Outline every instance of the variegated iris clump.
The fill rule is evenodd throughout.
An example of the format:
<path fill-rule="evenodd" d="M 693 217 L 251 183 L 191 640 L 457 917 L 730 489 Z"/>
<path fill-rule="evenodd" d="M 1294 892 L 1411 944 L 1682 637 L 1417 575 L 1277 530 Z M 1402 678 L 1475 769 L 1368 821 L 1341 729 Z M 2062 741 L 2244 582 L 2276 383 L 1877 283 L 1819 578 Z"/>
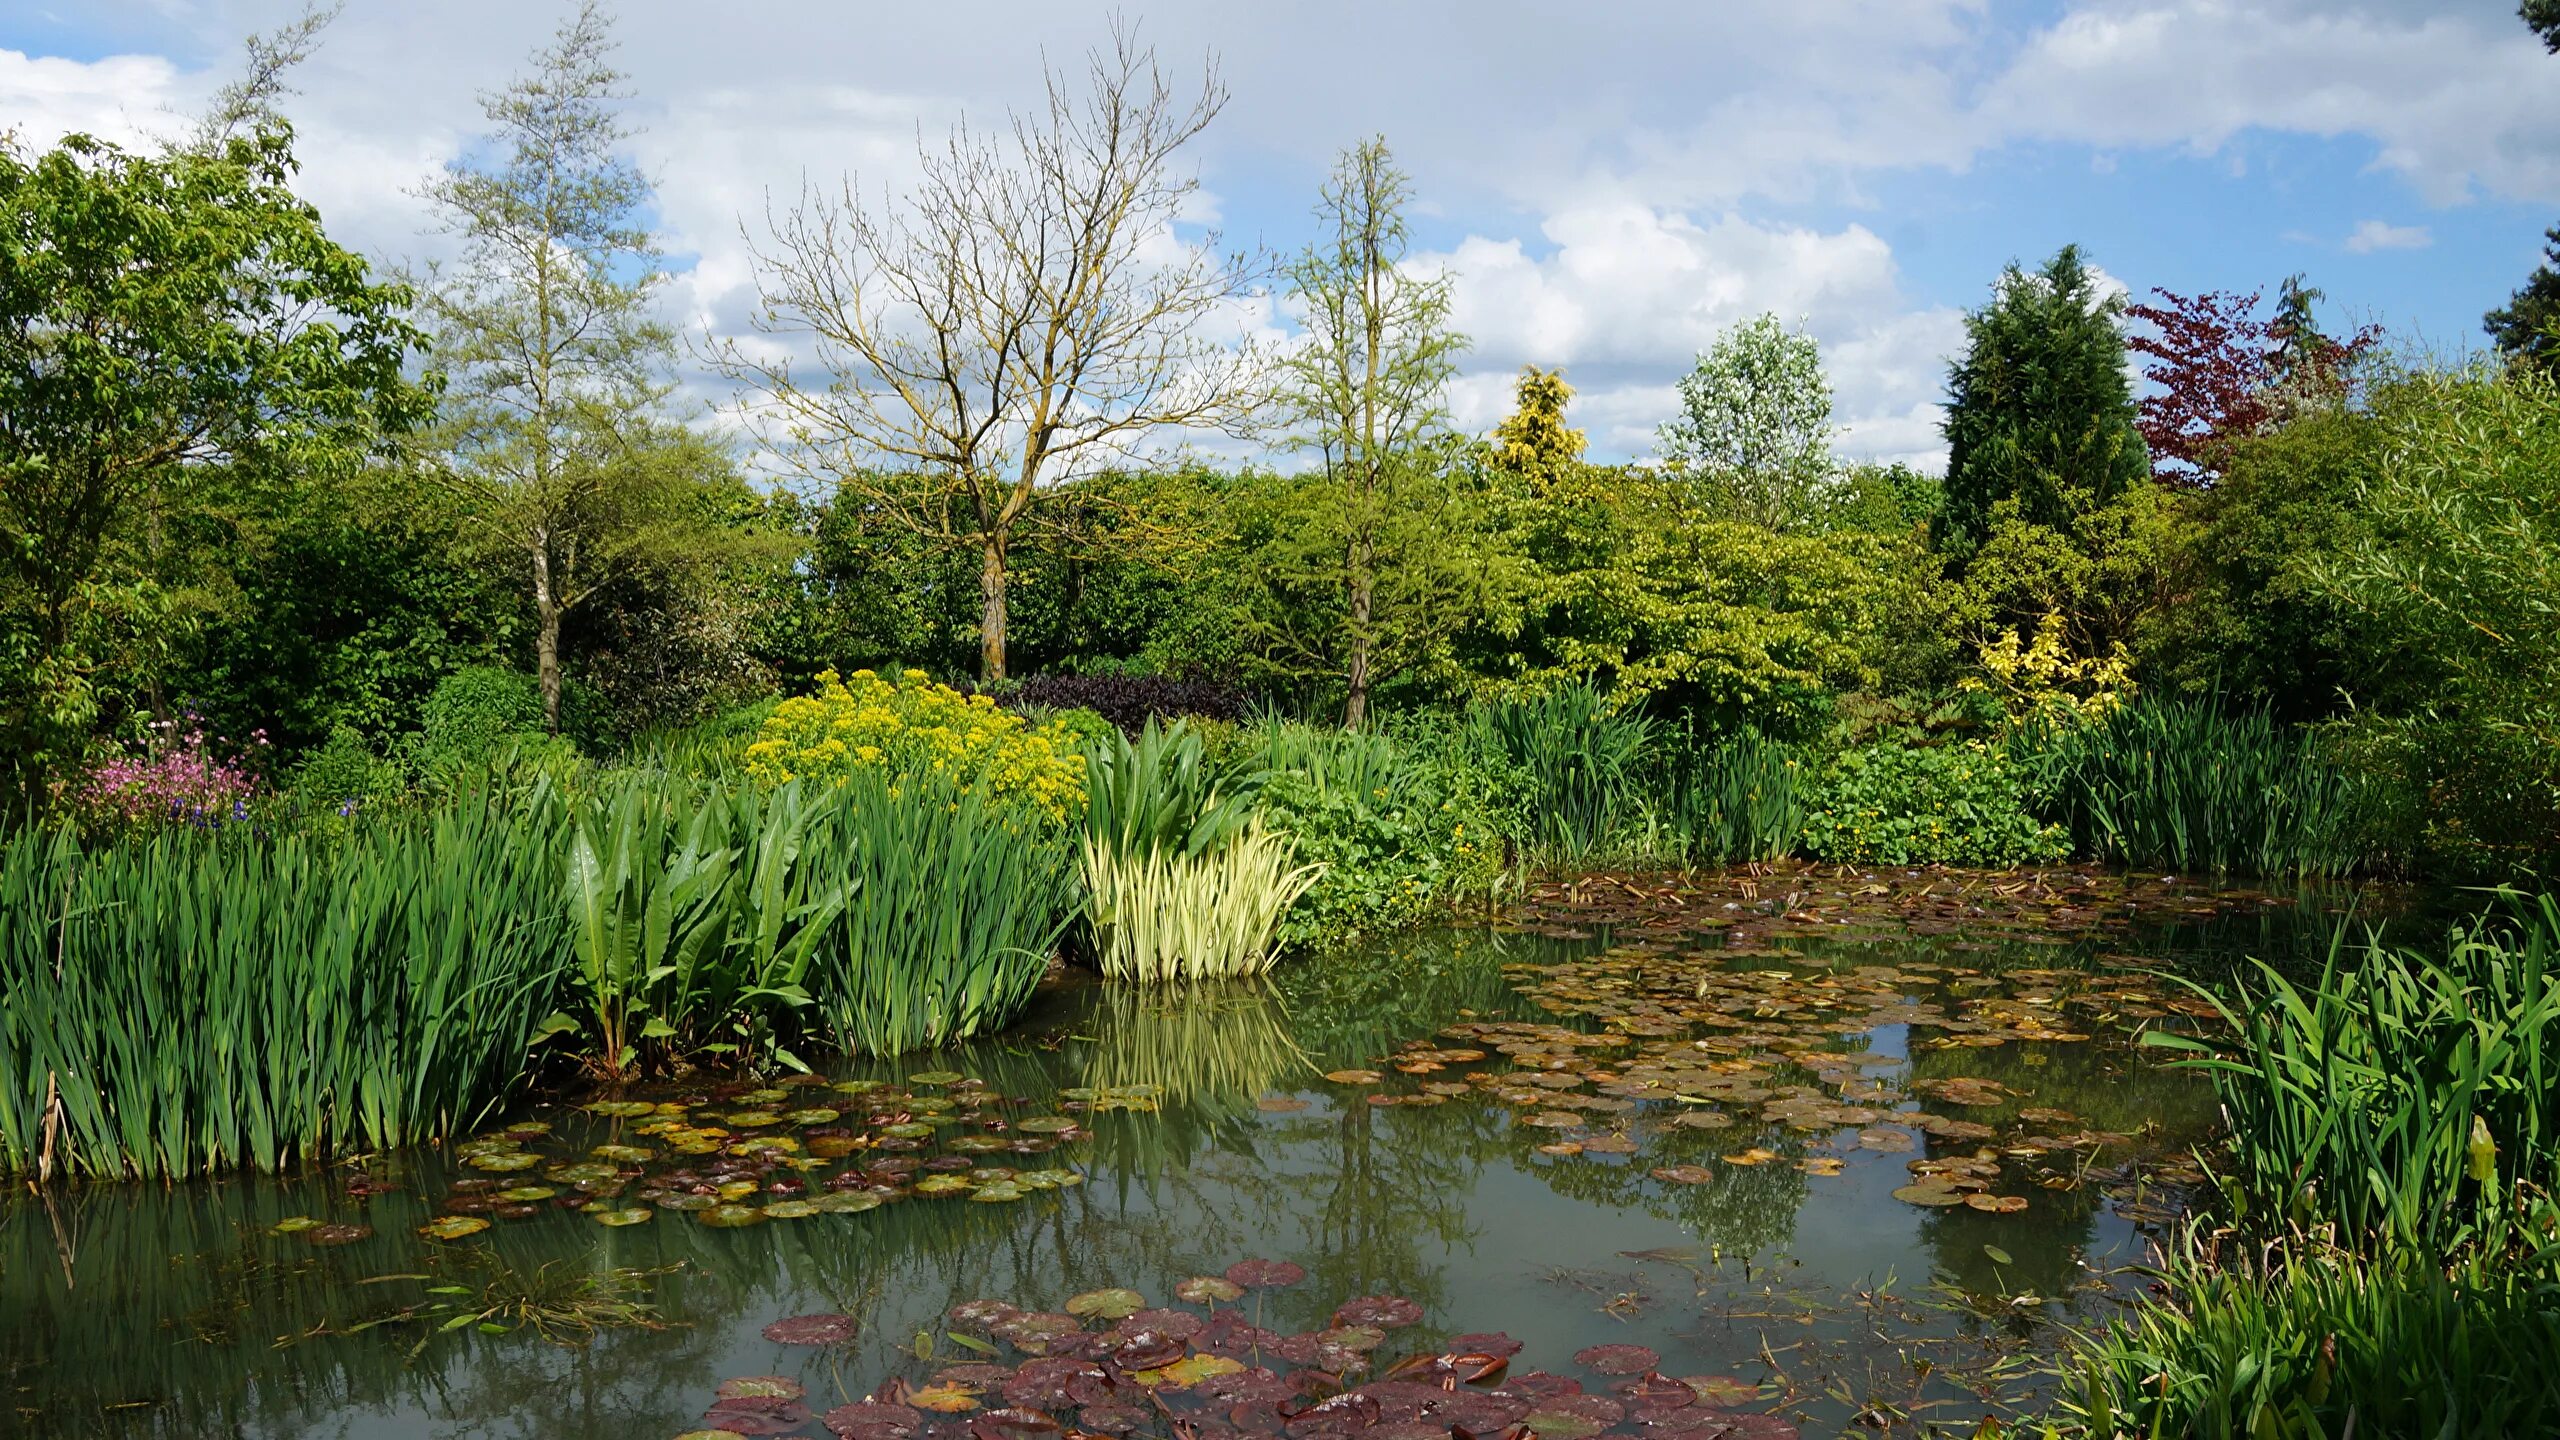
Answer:
<path fill-rule="evenodd" d="M 845 777 L 859 769 L 878 769 L 892 777 L 933 774 L 993 802 L 1023 802 L 1051 821 L 1063 821 L 1084 805 L 1084 761 L 1071 737 L 1048 726 L 1034 726 L 983 696 L 965 696 L 911 668 L 891 680 L 865 668 L 843 677 L 831 670 L 820 674 L 816 694 L 782 701 L 744 752 L 748 772 L 776 785 L 804 777 Z"/>

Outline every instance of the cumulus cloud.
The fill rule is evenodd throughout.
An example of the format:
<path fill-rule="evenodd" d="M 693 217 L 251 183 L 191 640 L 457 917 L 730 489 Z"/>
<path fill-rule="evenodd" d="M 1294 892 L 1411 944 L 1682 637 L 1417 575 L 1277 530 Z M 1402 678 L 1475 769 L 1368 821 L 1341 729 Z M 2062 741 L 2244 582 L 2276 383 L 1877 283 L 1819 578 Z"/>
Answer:
<path fill-rule="evenodd" d="M 2420 226 L 2397 226 L 2378 219 L 2367 219 L 2360 222 L 2342 243 L 2349 253 L 2364 254 L 2388 250 L 2408 250 L 2428 248 L 2433 242 L 2433 234 L 2428 228 Z"/>

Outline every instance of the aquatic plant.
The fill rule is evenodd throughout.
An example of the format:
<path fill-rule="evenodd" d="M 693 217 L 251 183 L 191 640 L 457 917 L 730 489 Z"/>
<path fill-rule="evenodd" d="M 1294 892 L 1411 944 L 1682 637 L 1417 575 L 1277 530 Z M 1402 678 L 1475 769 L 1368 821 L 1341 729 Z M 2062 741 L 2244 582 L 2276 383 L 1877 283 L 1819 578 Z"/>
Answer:
<path fill-rule="evenodd" d="M 1095 956 L 1106 977 L 1152 983 L 1264 974 L 1275 961 L 1280 924 L 1291 905 L 1317 881 L 1321 867 L 1296 865 L 1293 839 L 1256 823 L 1212 850 L 1188 852 L 1150 844 L 1146 849 L 1126 848 L 1100 836 L 1088 836 L 1083 846 L 1083 870 Z"/>
<path fill-rule="evenodd" d="M 1607 847 L 1634 809 L 1640 756 L 1648 744 L 1652 727 L 1644 717 L 1613 706 L 1608 696 L 1582 681 L 1530 697 L 1504 698 L 1469 711 L 1466 732 L 1474 745 L 1520 769 L 1529 788 L 1528 845 L 1539 857 L 1557 862 L 1586 859 Z"/>
<path fill-rule="evenodd" d="M 2062 858 L 2069 853 L 2069 839 L 2060 827 L 2042 823 L 2027 811 L 2019 777 L 2004 752 L 1974 741 L 1943 746 L 1873 745 L 1841 753 L 1803 792 L 1802 847 L 1811 858 L 1832 861 L 2003 867 Z"/>
<path fill-rule="evenodd" d="M 1648 830 L 1640 849 L 1646 854 L 1694 865 L 1778 860 L 1796 850 L 1804 824 L 1804 769 L 1793 750 L 1748 726 L 1713 746 L 1680 748 L 1654 766 L 1647 796 L 1638 801 Z"/>
<path fill-rule="evenodd" d="M 84 850 L 67 831 L 22 830 L 0 838 L 0 1170 L 175 1177 L 241 1166 L 277 1171 L 334 1148 L 386 1148 L 467 1128 L 513 1095 L 528 1075 L 532 1043 L 560 999 L 570 964 L 555 861 L 562 807 L 548 795 L 527 808 L 459 804 L 421 822 L 361 828 L 334 844 L 298 837 L 164 835 L 147 843 Z"/>
<path fill-rule="evenodd" d="M 1066 836 L 949 777 L 926 774 L 896 779 L 876 769 L 856 769 L 845 776 L 833 802 L 813 812 L 802 847 L 803 864 L 843 886 L 843 909 L 812 950 L 803 979 L 830 1039 L 844 1049 L 884 1055 L 988 1033 L 1017 1015 L 1048 966 L 1062 933 L 1080 908 L 1075 854 Z"/>
<path fill-rule="evenodd" d="M 1206 758 L 1200 735 L 1181 720 L 1164 727 L 1149 719 L 1135 739 L 1115 735 L 1104 739 L 1091 753 L 1087 781 L 1086 837 L 1115 855 L 1142 856 L 1154 851 L 1189 860 L 1222 848 L 1243 832 L 1253 818 L 1254 806 L 1242 787 L 1223 787 Z"/>
<path fill-rule="evenodd" d="M 2231 715 L 2200 701 L 2144 697 L 2085 719 L 2048 719 L 2022 724 L 2009 740 L 2008 753 L 2041 799 L 2041 809 L 2071 833 L 2076 853 L 2111 862 L 2217 874 L 2337 875 L 2373 865 L 2375 798 L 2370 780 L 2328 754 L 2313 731 L 2279 724 L 2262 708 Z"/>
<path fill-rule="evenodd" d="M 2223 1257 L 2189 1241 L 2163 1272 L 2164 1294 L 2101 1330 L 2066 1361 L 2060 1408 L 2071 1432 L 2098 1438 L 2180 1436 L 2205 1440 L 2310 1439 L 2351 1434 L 2489 1440 L 2543 1432 L 2560 1409 L 2560 1314 L 2542 1285 L 2480 1265 L 2445 1268 L 2416 1256 L 2365 1257 L 2296 1237 L 2267 1249 Z"/>
<path fill-rule="evenodd" d="M 2451 936 L 2442 958 L 2380 941 L 2349 947 L 2342 928 L 2320 975 L 2306 985 L 2261 962 L 2227 994 L 2202 990 L 2228 1028 L 2195 1036 L 2153 1034 L 2149 1043 L 2185 1052 L 2181 1063 L 2209 1074 L 2230 1125 L 2225 1201 L 2239 1219 L 2270 1227 L 2334 1225 L 2350 1246 L 2400 1246 L 2424 1257 L 2560 1246 L 2560 988 L 2552 980 L 2560 954 L 2560 901 L 2545 895 L 2463 926 Z"/>

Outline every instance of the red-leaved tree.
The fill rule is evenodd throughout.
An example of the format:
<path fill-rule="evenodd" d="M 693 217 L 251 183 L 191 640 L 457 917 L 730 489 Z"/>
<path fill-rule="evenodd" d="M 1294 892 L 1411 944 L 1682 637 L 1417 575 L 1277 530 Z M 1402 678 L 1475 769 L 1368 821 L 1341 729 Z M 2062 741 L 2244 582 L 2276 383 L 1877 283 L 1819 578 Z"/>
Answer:
<path fill-rule="evenodd" d="M 2231 444 L 2274 427 L 2294 405 L 2344 395 L 2356 359 L 2380 337 L 2377 327 L 2364 327 L 2342 342 L 2319 331 L 2310 307 L 2321 295 L 2295 278 L 2285 281 L 2273 316 L 2260 317 L 2261 292 L 2207 292 L 2189 297 L 2155 288 L 2161 303 L 2128 305 L 2126 315 L 2150 328 L 2128 336 L 2128 348 L 2146 357 L 2143 374 L 2155 389 L 2141 399 L 2138 426 L 2153 455 L 2155 478 L 2165 485 L 2206 489 L 2218 481 Z"/>

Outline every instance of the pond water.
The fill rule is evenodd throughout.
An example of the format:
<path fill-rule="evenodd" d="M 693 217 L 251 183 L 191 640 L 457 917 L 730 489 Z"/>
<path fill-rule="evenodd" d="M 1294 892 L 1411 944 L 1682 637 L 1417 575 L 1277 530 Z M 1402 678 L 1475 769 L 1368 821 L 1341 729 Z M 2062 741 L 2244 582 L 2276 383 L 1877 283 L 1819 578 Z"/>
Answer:
<path fill-rule="evenodd" d="M 915 1416 L 926 1438 L 1053 1434 L 1031 1409 L 1095 1433 L 1285 1433 L 1401 1440 L 1527 1422 L 1540 1437 L 1964 1431 L 2039 1398 L 2039 1366 L 2067 1326 L 2102 1317 L 2140 1286 L 2147 1230 L 2170 1217 L 2213 1112 L 2203 1086 L 2128 1042 L 2135 1026 L 2191 1026 L 2195 1000 L 2153 968 L 2204 974 L 2242 953 L 2298 957 L 2322 943 L 2342 898 L 2218 895 L 2189 884 L 2057 876 L 2039 883 L 1796 872 L 1674 882 L 1601 879 L 1541 890 L 1496 922 L 1403 938 L 1284 968 L 1274 984 L 1152 996 L 1066 979 L 1002 1038 L 759 1091 L 735 1085 L 568 1098 L 449 1152 L 372 1157 L 295 1179 L 76 1189 L 0 1199 L 0 1431 L 31 1436 L 671 1437 L 718 1422 L 746 1433 L 828 1434 L 815 1417 L 900 1381 L 971 1409 Z M 1108 1341 L 1115 1390 L 1045 1397 L 1020 1365 L 1058 1323 L 1006 1316 L 1070 1304 Z M 1296 1414 L 1342 1385 L 1375 1380 L 1407 1356 L 1467 1355 L 1404 1368 L 1379 1407 Z M 907 1410 L 841 1414 L 865 1440 L 901 1440 Z M 1271 1260 L 1240 1299 L 1181 1282 Z M 1236 1388 L 1226 1358 L 1285 1377 L 1286 1401 Z M 766 1326 L 806 1314 L 849 1317 L 806 1327 L 821 1345 L 776 1343 Z M 1411 1381 L 1484 1396 L 1453 1420 Z M 1118 1325 L 1121 1286 L 1159 1310 Z"/>

